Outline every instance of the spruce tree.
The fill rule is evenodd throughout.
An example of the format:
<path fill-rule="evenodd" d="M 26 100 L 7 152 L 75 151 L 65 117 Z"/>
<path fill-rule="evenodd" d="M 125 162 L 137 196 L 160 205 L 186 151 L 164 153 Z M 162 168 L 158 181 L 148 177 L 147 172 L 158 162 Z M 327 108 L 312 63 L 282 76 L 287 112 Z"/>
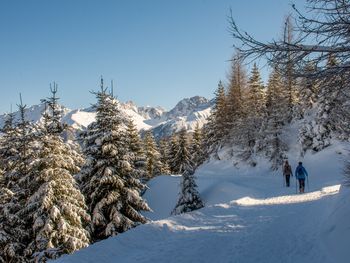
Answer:
<path fill-rule="evenodd" d="M 215 93 L 215 104 L 212 110 L 211 116 L 209 117 L 206 129 L 205 140 L 209 153 L 214 155 L 218 158 L 217 152 L 220 148 L 225 142 L 224 142 L 228 135 L 227 116 L 228 108 L 227 110 L 226 100 L 225 89 L 221 81 L 220 81 L 218 85 L 217 89 Z"/>
<path fill-rule="evenodd" d="M 171 173 L 175 174 L 178 169 L 177 168 L 177 164 L 173 162 L 177 153 L 179 147 L 178 146 L 178 139 L 176 135 L 177 134 L 173 134 L 170 139 L 170 141 L 168 147 L 168 160 L 169 166 Z"/>
<path fill-rule="evenodd" d="M 130 163 L 130 155 L 122 128 L 122 123 L 123 119 L 117 101 L 111 95 L 107 94 L 101 78 L 101 90 L 95 93 L 97 100 L 95 107 L 96 113 L 96 122 L 92 123 L 82 137 L 84 149 L 83 150 L 87 159 L 78 177 L 82 191 L 86 199 L 89 211 L 92 219 L 91 226 L 92 240 L 97 241 L 118 234 L 147 221 L 145 217 L 139 213 L 142 210 L 149 211 L 150 209 L 147 204 L 140 196 L 140 191 L 145 187 L 137 178 L 137 172 Z"/>
<path fill-rule="evenodd" d="M 224 115 L 226 119 L 226 129 L 229 132 L 231 141 L 239 133 L 239 129 L 237 123 L 239 123 L 243 117 L 243 101 L 244 91 L 246 87 L 247 79 L 246 74 L 240 54 L 236 53 L 233 57 L 230 70 L 229 77 L 228 89 L 226 103 L 227 112 Z"/>
<path fill-rule="evenodd" d="M 146 159 L 141 139 L 137 129 L 133 121 L 131 119 L 127 121 L 126 131 L 125 132 L 126 138 L 126 142 L 129 150 L 130 164 L 137 170 L 138 174 L 137 178 L 142 178 L 146 176 Z"/>
<path fill-rule="evenodd" d="M 259 70 L 256 64 L 254 64 L 252 70 L 243 98 L 242 104 L 243 112 L 243 117 L 240 122 L 238 122 L 239 131 L 236 132 L 236 142 L 241 149 L 239 156 L 245 161 L 251 164 L 251 165 L 255 165 L 256 163 L 253 156 L 254 156 L 261 143 L 261 129 L 263 120 L 265 116 L 265 96 L 264 87 L 261 79 Z"/>
<path fill-rule="evenodd" d="M 271 74 L 269 80 L 267 90 L 266 106 L 267 116 L 264 121 L 263 126 L 265 140 L 264 141 L 264 146 L 266 153 L 269 158 L 271 162 L 271 168 L 276 171 L 282 164 L 285 157 L 285 152 L 287 151 L 287 147 L 285 143 L 281 138 L 282 129 L 284 125 L 285 111 L 284 96 L 282 88 L 283 83 L 280 75 L 276 69 L 274 69 Z"/>
<path fill-rule="evenodd" d="M 33 124 L 26 120 L 26 106 L 22 102 L 22 98 L 20 95 L 20 103 L 18 106 L 20 114 L 20 120 L 15 124 L 13 124 L 13 116 L 10 115 L 3 130 L 4 135 L 1 140 L 1 154 L 3 174 L 3 186 L 1 190 L 2 204 L 0 210 L 0 260 L 7 262 L 26 262 L 29 258 L 25 250 L 32 237 L 31 224 L 21 212 L 28 198 L 28 176 L 32 168 L 32 164 L 36 157 L 37 149 L 35 141 L 36 138 Z"/>
<path fill-rule="evenodd" d="M 48 111 L 44 112 L 44 124 L 40 130 L 40 135 L 38 155 L 33 165 L 30 173 L 27 177 L 29 178 L 27 188 L 31 194 L 24 207 L 20 212 L 32 226 L 32 234 L 31 241 L 27 247 L 26 253 L 31 256 L 37 261 L 46 261 L 46 259 L 54 259 L 63 254 L 70 253 L 89 245 L 89 233 L 85 228 L 90 218 L 87 212 L 84 197 L 81 193 L 73 177 L 80 170 L 79 166 L 83 163 L 83 159 L 80 154 L 73 149 L 70 145 L 64 143 L 61 135 L 65 128 L 61 123 L 61 113 L 57 110 L 58 106 L 56 95 L 57 85 L 51 90 L 52 96 L 47 99 Z"/>
<path fill-rule="evenodd" d="M 194 166 L 194 168 L 196 168 L 204 162 L 205 155 L 204 152 L 202 133 L 198 123 L 197 123 L 192 137 L 190 153 L 191 153 L 191 159 Z"/>
<path fill-rule="evenodd" d="M 158 146 L 160 157 L 160 161 L 162 165 L 161 170 L 161 174 L 162 174 L 166 175 L 171 174 L 169 163 L 169 155 L 168 142 L 168 138 L 163 138 L 159 140 L 159 144 Z"/>
<path fill-rule="evenodd" d="M 182 129 L 179 133 L 178 137 L 178 141 L 176 145 L 177 149 L 174 149 L 174 156 L 171 156 L 171 159 L 169 160 L 172 165 L 174 170 L 172 171 L 176 174 L 180 174 L 184 173 L 189 165 L 189 163 L 191 168 L 193 171 L 193 164 L 191 163 L 191 159 L 188 141 L 186 129 Z"/>
<path fill-rule="evenodd" d="M 203 207 L 204 207 L 203 201 L 201 200 L 200 195 L 196 188 L 197 188 L 197 185 L 193 174 L 193 170 L 190 170 L 190 168 L 187 168 L 185 172 L 183 173 L 181 181 L 181 189 L 180 196 L 174 209 L 171 214 L 175 214 L 175 215 L 188 212 L 199 209 Z"/>

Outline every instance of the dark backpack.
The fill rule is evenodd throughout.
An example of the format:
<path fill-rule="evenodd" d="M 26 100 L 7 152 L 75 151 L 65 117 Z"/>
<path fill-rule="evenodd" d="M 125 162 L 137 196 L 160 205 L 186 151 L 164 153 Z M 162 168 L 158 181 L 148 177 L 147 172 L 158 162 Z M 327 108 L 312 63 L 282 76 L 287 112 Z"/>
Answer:
<path fill-rule="evenodd" d="M 297 172 L 297 177 L 300 178 L 305 178 L 305 176 L 304 167 L 300 166 L 302 167 L 298 167 Z"/>

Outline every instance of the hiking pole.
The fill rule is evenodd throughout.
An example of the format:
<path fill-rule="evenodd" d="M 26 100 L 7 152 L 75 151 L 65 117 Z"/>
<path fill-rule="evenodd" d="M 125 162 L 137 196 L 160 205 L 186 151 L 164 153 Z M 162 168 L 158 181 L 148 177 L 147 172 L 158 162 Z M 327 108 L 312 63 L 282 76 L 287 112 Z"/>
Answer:
<path fill-rule="evenodd" d="M 309 193 L 309 180 L 307 175 L 306 177 L 307 181 L 307 185 L 308 191 Z"/>
<path fill-rule="evenodd" d="M 296 195 L 298 193 L 297 188 L 297 179 L 295 175 L 295 185 Z"/>

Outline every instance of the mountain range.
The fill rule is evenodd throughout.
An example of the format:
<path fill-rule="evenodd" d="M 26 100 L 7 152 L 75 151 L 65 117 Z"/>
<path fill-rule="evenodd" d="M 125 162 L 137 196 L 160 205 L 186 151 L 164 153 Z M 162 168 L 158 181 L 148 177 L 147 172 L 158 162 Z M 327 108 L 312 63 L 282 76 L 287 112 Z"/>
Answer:
<path fill-rule="evenodd" d="M 170 136 L 173 133 L 185 128 L 187 131 L 192 132 L 197 124 L 201 127 L 206 123 L 213 105 L 215 101 L 199 96 L 195 96 L 190 98 L 185 98 L 178 102 L 174 108 L 168 111 L 161 107 L 150 107 L 152 106 L 141 107 L 137 106 L 133 101 L 123 102 L 119 102 L 120 109 L 123 115 L 131 118 L 134 122 L 137 128 L 141 133 L 147 130 L 151 130 L 157 139 Z M 77 131 L 85 129 L 87 126 L 95 120 L 96 113 L 93 107 L 81 109 L 69 109 L 62 105 L 60 105 L 63 114 L 62 118 L 62 122 L 71 126 Z M 42 119 L 42 113 L 45 109 L 44 104 L 38 104 L 27 108 L 26 115 L 27 119 L 34 122 L 40 122 Z M 7 114 L 0 115 L 0 127 L 2 127 Z M 15 112 L 15 119 L 19 119 L 19 112 Z"/>

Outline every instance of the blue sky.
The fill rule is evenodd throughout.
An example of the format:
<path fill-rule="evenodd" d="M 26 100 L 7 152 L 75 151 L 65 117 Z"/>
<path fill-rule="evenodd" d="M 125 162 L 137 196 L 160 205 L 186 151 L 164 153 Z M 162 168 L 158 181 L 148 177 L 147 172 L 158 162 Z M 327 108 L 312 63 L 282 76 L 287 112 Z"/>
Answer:
<path fill-rule="evenodd" d="M 225 80 L 229 66 L 229 60 L 234 51 L 232 47 L 233 41 L 228 31 L 227 16 L 231 7 L 235 19 L 241 27 L 262 40 L 267 40 L 281 33 L 283 18 L 290 12 L 290 1 L 278 0 L 140 0 L 120 1 L 114 0 L 49 0 L 0 0 L 0 112 L 8 111 L 11 103 L 17 104 L 20 91 L 26 104 L 30 105 L 38 103 L 40 99 L 49 95 L 49 83 L 54 81 L 58 83 L 61 103 L 71 108 L 86 107 L 95 101 L 94 97 L 89 91 L 98 89 L 100 75 L 104 76 L 106 84 L 113 79 L 117 96 L 122 101 L 132 100 L 139 105 L 162 106 L 170 110 L 181 98 L 197 95 L 211 98 L 220 78 Z M 296 0 L 297 5 L 302 6 L 304 1 Z"/>

